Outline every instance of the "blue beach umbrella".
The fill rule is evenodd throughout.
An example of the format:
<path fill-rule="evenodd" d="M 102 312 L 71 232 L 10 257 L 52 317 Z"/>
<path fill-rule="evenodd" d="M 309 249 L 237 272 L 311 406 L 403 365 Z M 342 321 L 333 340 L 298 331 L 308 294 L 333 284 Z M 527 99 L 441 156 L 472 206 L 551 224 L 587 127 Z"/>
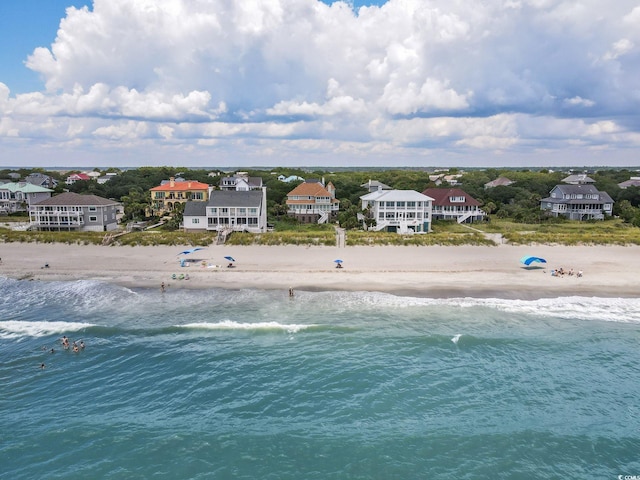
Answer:
<path fill-rule="evenodd" d="M 521 263 L 527 266 L 529 266 L 533 263 L 547 263 L 545 259 L 543 258 L 532 256 L 525 256 L 520 259 Z"/>
<path fill-rule="evenodd" d="M 334 260 L 334 262 L 338 264 L 344 263 L 343 262 L 343 260 L 339 259 Z"/>
<path fill-rule="evenodd" d="M 205 248 L 203 247 L 197 247 L 195 248 L 194 248 L 180 252 L 178 255 L 187 255 L 197 251 L 202 250 Z"/>
<path fill-rule="evenodd" d="M 236 260 L 231 256 L 225 256 L 224 258 L 229 261 L 231 262 L 235 262 Z"/>

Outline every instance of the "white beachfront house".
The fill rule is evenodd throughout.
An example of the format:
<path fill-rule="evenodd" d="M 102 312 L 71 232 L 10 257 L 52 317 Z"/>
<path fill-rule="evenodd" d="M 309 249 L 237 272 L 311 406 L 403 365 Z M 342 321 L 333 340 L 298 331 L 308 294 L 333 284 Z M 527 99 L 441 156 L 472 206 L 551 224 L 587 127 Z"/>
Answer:
<path fill-rule="evenodd" d="M 368 228 L 375 231 L 383 230 L 402 234 L 413 233 L 427 233 L 431 231 L 432 217 L 432 204 L 433 198 L 412 190 L 378 190 L 359 197 L 362 203 L 362 209 L 368 211 L 370 218 L 375 219 L 376 225 Z"/>
<path fill-rule="evenodd" d="M 185 231 L 244 231 L 254 233 L 261 233 L 267 231 L 267 215 L 266 186 L 259 190 L 246 191 L 224 190 L 212 191 L 208 202 L 187 201 L 185 206 L 183 217 L 183 227 Z"/>

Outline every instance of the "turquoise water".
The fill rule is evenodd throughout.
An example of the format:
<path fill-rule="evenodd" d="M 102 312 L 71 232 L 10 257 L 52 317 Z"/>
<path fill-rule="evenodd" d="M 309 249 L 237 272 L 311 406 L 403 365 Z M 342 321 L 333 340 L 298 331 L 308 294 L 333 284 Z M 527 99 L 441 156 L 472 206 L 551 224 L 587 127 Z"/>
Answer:
<path fill-rule="evenodd" d="M 133 290 L 96 282 L 29 282 L 0 279 L 0 478 L 202 479 L 207 478 L 274 479 L 341 479 L 616 478 L 620 475 L 640 475 L 640 300 L 571 297 L 530 301 L 490 299 L 427 299 L 361 292 L 299 292 L 290 300 L 286 292 L 250 290 Z M 58 340 L 63 335 L 86 343 L 84 352 L 63 351 Z"/>

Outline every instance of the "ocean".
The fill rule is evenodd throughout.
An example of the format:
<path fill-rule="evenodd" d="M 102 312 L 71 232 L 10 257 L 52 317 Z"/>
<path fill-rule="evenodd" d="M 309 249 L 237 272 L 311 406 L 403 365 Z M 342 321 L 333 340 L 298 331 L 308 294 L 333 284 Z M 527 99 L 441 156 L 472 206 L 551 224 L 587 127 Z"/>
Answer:
<path fill-rule="evenodd" d="M 640 299 L 567 297 L 532 300 L 414 298 L 367 292 L 298 292 L 290 299 L 287 291 L 245 290 L 132 289 L 93 281 L 55 282 L 21 281 L 0 278 L 0 477 L 4 479 L 428 479 L 614 479 L 640 475 Z M 62 349 L 61 336 L 87 345 L 80 353 Z"/>

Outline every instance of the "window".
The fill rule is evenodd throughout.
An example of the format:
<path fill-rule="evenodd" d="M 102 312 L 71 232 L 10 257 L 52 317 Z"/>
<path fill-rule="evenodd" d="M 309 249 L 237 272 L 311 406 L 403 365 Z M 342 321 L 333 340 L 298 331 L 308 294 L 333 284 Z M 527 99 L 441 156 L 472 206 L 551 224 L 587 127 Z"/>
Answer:
<path fill-rule="evenodd" d="M 199 224 L 199 218 L 192 218 L 192 224 Z"/>
<path fill-rule="evenodd" d="M 97 207 L 93 206 L 89 206 L 88 209 L 89 212 L 95 212 L 97 211 Z"/>
<path fill-rule="evenodd" d="M 90 216 L 89 219 L 90 222 L 97 222 L 97 216 Z"/>

